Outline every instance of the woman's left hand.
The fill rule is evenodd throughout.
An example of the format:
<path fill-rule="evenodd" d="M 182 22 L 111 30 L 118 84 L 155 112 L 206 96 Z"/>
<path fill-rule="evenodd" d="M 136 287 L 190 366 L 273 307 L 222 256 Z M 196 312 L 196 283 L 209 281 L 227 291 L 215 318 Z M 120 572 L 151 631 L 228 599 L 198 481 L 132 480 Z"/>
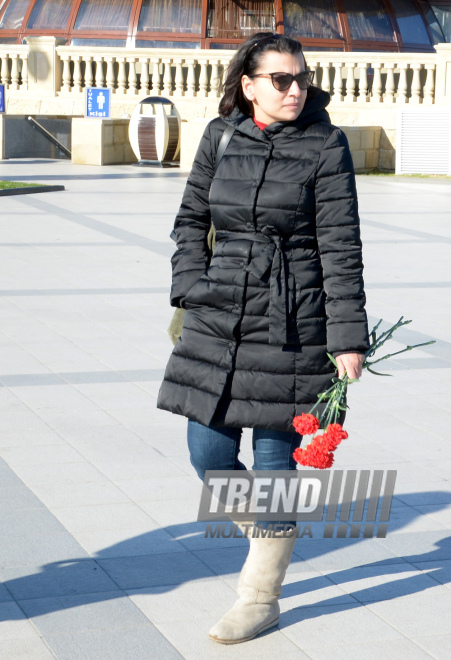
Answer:
<path fill-rule="evenodd" d="M 347 354 L 342 354 L 335 357 L 338 367 L 338 377 L 341 379 L 346 369 L 346 372 L 349 379 L 357 379 L 361 377 L 362 373 L 362 367 L 365 357 L 363 353 L 345 353 Z"/>

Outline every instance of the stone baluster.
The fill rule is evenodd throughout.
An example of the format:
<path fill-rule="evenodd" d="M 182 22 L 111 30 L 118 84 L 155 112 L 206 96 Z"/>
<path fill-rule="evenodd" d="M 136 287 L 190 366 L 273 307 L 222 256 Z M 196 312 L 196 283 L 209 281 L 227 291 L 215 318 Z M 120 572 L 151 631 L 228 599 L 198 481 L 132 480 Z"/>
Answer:
<path fill-rule="evenodd" d="M 396 104 L 405 104 L 407 101 L 407 74 L 408 62 L 401 62 L 397 64 L 400 70 L 400 74 L 398 88 L 398 94 L 396 100 Z"/>
<path fill-rule="evenodd" d="M 362 62 L 357 64 L 357 66 L 359 69 L 359 95 L 357 99 L 357 103 L 365 103 L 369 101 L 368 92 L 368 79 L 367 74 L 368 62 Z"/>
<path fill-rule="evenodd" d="M 26 91 L 28 90 L 28 55 L 24 53 L 22 61 L 21 78 L 21 90 Z"/>
<path fill-rule="evenodd" d="M 152 92 L 157 95 L 161 95 L 161 88 L 162 82 L 161 84 L 160 63 L 160 58 L 154 58 L 151 60 L 153 65 L 152 78 Z"/>
<path fill-rule="evenodd" d="M 116 80 L 114 68 L 115 58 L 114 56 L 108 56 L 104 58 L 107 66 L 106 71 L 106 86 L 114 92 L 117 90 L 115 90 L 116 84 Z"/>
<path fill-rule="evenodd" d="M 220 62 L 219 65 L 218 89 L 218 96 L 222 97 L 223 93 L 223 84 L 225 80 L 226 71 L 229 63 L 228 61 L 226 62 Z"/>
<path fill-rule="evenodd" d="M 1 55 L 1 82 L 6 86 L 4 87 L 9 87 L 10 80 L 9 73 L 9 60 L 8 55 L 5 53 Z"/>
<path fill-rule="evenodd" d="M 220 62 L 215 60 L 212 64 L 212 68 L 210 86 L 210 96 L 216 98 L 219 96 L 220 92 L 221 82 L 219 70 Z"/>
<path fill-rule="evenodd" d="M 140 79 L 141 86 L 141 91 L 140 89 L 141 94 L 147 94 L 149 90 L 149 62 L 148 58 L 140 58 L 139 61 L 141 64 L 141 81 Z M 125 68 L 124 70 L 124 77 L 125 75 Z"/>
<path fill-rule="evenodd" d="M 393 104 L 394 102 L 395 85 L 394 74 L 394 70 L 395 64 L 392 62 L 385 63 L 385 67 L 387 71 L 386 84 L 384 98 L 383 100 L 385 104 Z"/>
<path fill-rule="evenodd" d="M 102 56 L 97 55 L 93 58 L 96 64 L 95 80 L 94 87 L 105 87 L 104 81 L 103 58 Z"/>
<path fill-rule="evenodd" d="M 82 86 L 83 82 L 82 78 L 81 61 L 81 55 L 73 55 L 72 60 L 74 63 L 74 71 L 73 78 L 74 84 L 73 91 L 80 92 L 82 91 Z"/>
<path fill-rule="evenodd" d="M 420 71 L 423 67 L 422 63 L 415 62 L 410 66 L 413 70 L 413 75 L 411 87 L 411 97 L 409 101 L 412 104 L 417 104 L 421 103 L 421 92 Z"/>
<path fill-rule="evenodd" d="M 116 61 L 118 64 L 117 85 L 118 85 L 117 89 L 117 93 L 122 94 L 126 94 L 126 85 L 127 81 L 126 76 L 126 57 L 116 57 Z"/>
<path fill-rule="evenodd" d="M 347 67 L 348 73 L 347 71 L 346 92 L 346 99 L 345 97 L 346 102 L 352 103 L 356 101 L 355 90 L 356 87 L 355 82 L 355 71 L 356 63 L 348 63 Z"/>
<path fill-rule="evenodd" d="M 84 82 L 86 87 L 90 87 L 94 86 L 95 82 L 94 72 L 93 67 L 93 58 L 90 56 L 85 56 L 85 78 Z"/>
<path fill-rule="evenodd" d="M 309 61 L 307 65 L 307 69 L 313 71 L 314 75 L 312 85 L 317 87 L 319 86 L 318 81 L 318 75 L 319 63 L 317 62 Z"/>
<path fill-rule="evenodd" d="M 330 67 L 330 63 L 328 62 L 324 62 L 326 63 L 321 63 L 320 66 L 321 66 L 323 71 L 321 87 L 323 90 L 329 93 L 330 91 L 331 84 Z"/>
<path fill-rule="evenodd" d="M 164 67 L 163 74 L 163 87 L 162 85 L 163 94 L 167 96 L 172 96 L 173 92 L 172 87 L 172 78 L 171 59 L 163 59 L 162 62 Z"/>
<path fill-rule="evenodd" d="M 72 79 L 71 81 L 70 60 L 71 56 L 67 53 L 63 53 L 61 57 L 63 61 L 63 66 L 62 83 L 63 81 L 62 90 L 64 92 L 71 92 L 71 87 Z"/>
<path fill-rule="evenodd" d="M 335 69 L 334 87 L 332 100 L 335 102 L 343 102 L 342 89 L 343 85 L 342 74 L 343 62 L 334 62 L 333 66 Z"/>
<path fill-rule="evenodd" d="M 187 87 L 187 91 L 186 95 L 189 97 L 195 97 L 196 87 L 195 64 L 195 60 L 185 60 L 188 67 Z"/>
<path fill-rule="evenodd" d="M 429 105 L 434 103 L 435 87 L 435 83 L 434 76 L 436 65 L 432 63 L 433 64 L 426 64 L 425 67 L 427 72 L 426 83 L 425 81 L 423 104 Z"/>
<path fill-rule="evenodd" d="M 127 94 L 135 96 L 138 92 L 138 85 L 136 69 L 136 63 L 139 58 L 132 58 L 128 57 L 127 60 L 129 64 L 129 70 L 128 85 Z"/>
<path fill-rule="evenodd" d="M 157 70 L 157 65 L 153 59 L 149 57 L 149 91 L 153 92 L 152 93 L 152 94 L 156 94 L 157 93 L 156 86 L 157 74 L 158 68 Z"/>
<path fill-rule="evenodd" d="M 382 62 L 376 62 L 372 64 L 374 71 L 371 102 L 374 103 L 380 103 L 382 100 L 382 83 L 381 72 Z"/>
<path fill-rule="evenodd" d="M 173 60 L 173 65 L 175 68 L 174 89 L 173 94 L 179 97 L 183 95 L 184 91 L 184 81 L 182 63 L 182 59 Z"/>
<path fill-rule="evenodd" d="M 19 90 L 19 54 L 12 54 L 11 59 L 11 82 L 10 89 L 15 90 Z"/>
<path fill-rule="evenodd" d="M 208 96 L 208 60 L 199 61 L 200 70 L 199 79 L 199 91 L 198 96 L 203 98 Z"/>

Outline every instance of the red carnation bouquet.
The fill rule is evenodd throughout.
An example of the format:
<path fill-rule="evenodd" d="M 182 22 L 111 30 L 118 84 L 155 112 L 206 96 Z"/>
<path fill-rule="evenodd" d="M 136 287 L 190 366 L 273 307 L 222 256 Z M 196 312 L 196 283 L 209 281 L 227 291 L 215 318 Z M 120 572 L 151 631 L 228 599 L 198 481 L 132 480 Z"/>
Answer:
<path fill-rule="evenodd" d="M 293 418 L 293 425 L 296 431 L 302 435 L 314 435 L 312 442 L 304 448 L 297 448 L 293 454 L 294 458 L 300 465 L 322 469 L 330 468 L 335 460 L 333 453 L 342 440 L 347 438 L 348 434 L 337 421 L 342 411 L 346 410 L 347 406 L 345 400 L 348 385 L 354 382 L 358 382 L 358 379 L 350 379 L 345 372 L 341 380 L 337 377 L 332 378 L 333 385 L 327 390 L 318 395 L 318 400 L 308 413 L 304 413 Z M 372 343 L 366 352 L 362 368 L 376 375 L 388 376 L 392 374 L 381 374 L 371 369 L 375 364 L 381 361 L 419 347 L 435 343 L 433 340 L 407 347 L 394 353 L 385 355 L 375 360 L 371 360 L 377 350 L 391 338 L 396 330 L 405 325 L 410 324 L 410 320 L 404 321 L 402 316 L 389 330 L 382 332 L 378 337 L 377 332 L 383 319 L 378 322 L 371 332 Z M 326 402 L 324 409 L 318 417 L 313 414 L 320 404 Z M 338 369 L 335 358 L 328 353 L 328 357 Z"/>

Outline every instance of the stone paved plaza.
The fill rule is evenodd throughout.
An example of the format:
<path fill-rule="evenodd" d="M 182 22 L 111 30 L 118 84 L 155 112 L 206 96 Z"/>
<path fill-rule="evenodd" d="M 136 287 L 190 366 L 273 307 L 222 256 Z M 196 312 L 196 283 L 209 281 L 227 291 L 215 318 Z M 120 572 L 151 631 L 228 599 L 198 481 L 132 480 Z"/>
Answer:
<path fill-rule="evenodd" d="M 172 243 L 169 236 L 187 176 L 181 172 L 126 166 L 102 168 L 74 166 L 70 162 L 25 160 L 0 163 L 0 179 L 64 184 L 67 191 L 0 198 L 0 343 L 0 659 L 5 660 L 149 660 L 238 658 L 339 660 L 451 658 L 451 312 L 450 305 L 451 181 L 358 176 L 368 309 L 371 325 L 382 317 L 386 328 L 403 315 L 414 322 L 400 331 L 391 349 L 434 339 L 436 343 L 382 364 L 392 377 L 365 376 L 349 390 L 348 439 L 336 450 L 336 468 L 398 470 L 387 538 L 323 539 L 320 534 L 298 540 L 281 599 L 280 628 L 242 645 L 222 647 L 207 639 L 210 626 L 234 603 L 237 577 L 246 553 L 245 539 L 204 539 L 205 524 L 196 522 L 200 484 L 189 461 L 185 437 L 186 420 L 156 409 L 156 396 L 171 347 L 166 331 L 172 312 L 168 303 Z M 250 435 L 246 430 L 241 454 L 251 467 Z"/>

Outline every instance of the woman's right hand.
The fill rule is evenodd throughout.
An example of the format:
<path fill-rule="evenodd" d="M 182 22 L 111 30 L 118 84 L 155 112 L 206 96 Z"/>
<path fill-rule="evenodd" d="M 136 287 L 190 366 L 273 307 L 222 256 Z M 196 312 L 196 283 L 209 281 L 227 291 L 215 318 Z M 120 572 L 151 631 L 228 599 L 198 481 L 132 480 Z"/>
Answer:
<path fill-rule="evenodd" d="M 348 378 L 353 379 L 359 379 L 362 374 L 362 367 L 365 356 L 363 353 L 345 353 L 335 357 L 338 367 L 338 377 L 341 379 L 346 371 Z"/>

